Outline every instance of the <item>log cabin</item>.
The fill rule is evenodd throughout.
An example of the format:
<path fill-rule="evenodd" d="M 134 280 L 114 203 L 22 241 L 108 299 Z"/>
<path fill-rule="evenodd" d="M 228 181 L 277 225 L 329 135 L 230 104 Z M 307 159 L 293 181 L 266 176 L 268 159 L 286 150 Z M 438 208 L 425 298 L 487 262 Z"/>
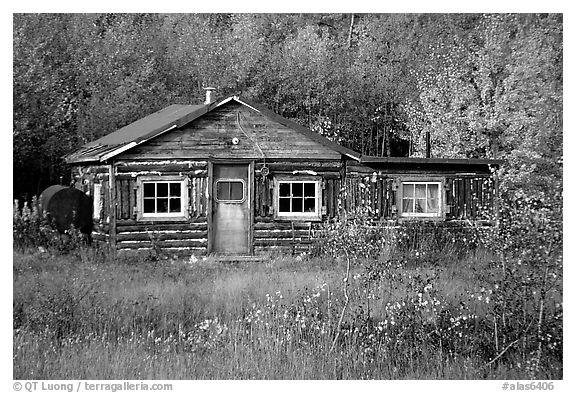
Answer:
<path fill-rule="evenodd" d="M 261 106 L 238 96 L 213 101 L 210 87 L 203 105 L 172 105 L 134 122 L 82 147 L 64 158 L 71 166 L 75 187 L 89 195 L 93 202 L 93 240 L 109 243 L 116 250 L 149 250 L 160 248 L 165 251 L 198 255 L 259 255 L 275 251 L 290 252 L 313 241 L 315 230 L 324 222 L 340 218 L 349 211 L 361 208 L 376 223 L 396 224 L 406 220 L 446 221 L 491 224 L 497 210 L 496 195 L 497 181 L 494 170 L 502 162 L 487 160 L 363 156 Z"/>

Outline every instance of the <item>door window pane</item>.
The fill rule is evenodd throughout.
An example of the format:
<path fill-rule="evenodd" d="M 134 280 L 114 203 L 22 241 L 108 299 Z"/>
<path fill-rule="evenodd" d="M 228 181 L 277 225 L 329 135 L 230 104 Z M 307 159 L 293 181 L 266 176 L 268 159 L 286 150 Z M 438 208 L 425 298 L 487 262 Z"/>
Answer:
<path fill-rule="evenodd" d="M 239 182 L 231 182 L 230 185 L 230 199 L 238 201 L 243 199 L 243 183 Z"/>
<path fill-rule="evenodd" d="M 217 187 L 216 198 L 219 201 L 242 201 L 244 198 L 244 183 L 240 181 L 236 181 L 222 180 L 223 181 L 217 181 L 216 189 Z"/>

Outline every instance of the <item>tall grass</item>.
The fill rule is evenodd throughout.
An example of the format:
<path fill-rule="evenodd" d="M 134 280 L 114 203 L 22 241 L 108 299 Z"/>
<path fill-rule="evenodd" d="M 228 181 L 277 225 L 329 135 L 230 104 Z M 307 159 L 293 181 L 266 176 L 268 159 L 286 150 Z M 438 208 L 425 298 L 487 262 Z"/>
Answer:
<path fill-rule="evenodd" d="M 516 379 L 562 379 L 562 304 L 561 255 L 543 231 L 553 228 L 548 221 L 541 228 L 515 219 L 520 229 L 470 236 L 470 232 L 445 232 L 439 227 L 408 226 L 397 232 L 379 232 L 357 220 L 331 224 L 320 245 L 325 248 L 316 257 L 272 258 L 263 263 L 224 264 L 211 259 L 186 259 L 109 255 L 105 250 L 79 243 L 72 249 L 28 245 L 14 248 L 14 379 L 241 379 L 477 379 L 481 378 Z M 532 239 L 532 244 L 524 243 L 519 256 L 513 246 L 519 236 Z M 27 228 L 15 226 L 15 237 Z M 349 280 L 342 282 L 349 267 Z"/>
<path fill-rule="evenodd" d="M 488 263 L 480 254 L 469 256 L 460 269 L 442 270 L 432 267 L 387 266 L 376 278 L 361 266 L 353 267 L 351 275 L 351 307 L 343 323 L 341 337 L 334 351 L 330 351 L 337 317 L 342 306 L 342 278 L 345 266 L 333 260 L 323 259 L 306 260 L 278 259 L 260 264 L 223 265 L 209 260 L 192 264 L 183 260 L 155 263 L 132 259 L 98 258 L 99 253 L 83 259 L 75 255 L 14 254 L 14 379 L 110 378 L 215 379 L 230 378 L 254 379 L 411 378 L 522 378 L 526 376 L 526 362 L 517 357 L 510 357 L 489 366 L 491 329 L 486 318 L 492 304 L 469 294 L 482 294 L 482 282 L 468 271 L 469 266 Z M 549 378 L 561 378 L 561 362 L 552 361 L 539 376 Z"/>

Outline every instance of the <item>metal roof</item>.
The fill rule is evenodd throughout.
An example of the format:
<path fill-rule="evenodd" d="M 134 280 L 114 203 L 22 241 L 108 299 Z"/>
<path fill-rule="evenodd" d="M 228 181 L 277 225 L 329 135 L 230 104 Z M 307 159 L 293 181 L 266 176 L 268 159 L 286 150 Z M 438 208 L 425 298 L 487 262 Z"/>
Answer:
<path fill-rule="evenodd" d="M 153 138 L 169 130 L 182 126 L 207 112 L 210 106 L 204 105 L 186 105 L 174 104 L 127 125 L 99 139 L 85 145 L 81 148 L 65 157 L 67 163 L 94 161 L 103 161 L 119 153 Z"/>

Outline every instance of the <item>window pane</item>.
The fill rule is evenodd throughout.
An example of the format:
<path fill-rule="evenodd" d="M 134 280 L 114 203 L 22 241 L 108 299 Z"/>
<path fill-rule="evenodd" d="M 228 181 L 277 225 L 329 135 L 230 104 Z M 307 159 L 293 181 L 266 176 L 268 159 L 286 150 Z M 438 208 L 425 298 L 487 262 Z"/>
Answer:
<path fill-rule="evenodd" d="M 437 184 L 428 184 L 427 187 L 427 198 L 438 198 L 439 190 L 439 185 Z"/>
<path fill-rule="evenodd" d="M 154 197 L 155 195 L 155 183 L 144 183 L 144 197 Z"/>
<path fill-rule="evenodd" d="M 228 182 L 217 182 L 217 194 L 216 198 L 219 200 L 229 200 L 230 196 L 230 183 Z"/>
<path fill-rule="evenodd" d="M 304 196 L 307 197 L 315 197 L 315 184 L 313 183 L 305 183 L 304 186 Z"/>
<path fill-rule="evenodd" d="M 144 213 L 155 213 L 155 200 L 153 199 L 144 199 Z"/>
<path fill-rule="evenodd" d="M 279 186 L 279 196 L 281 197 L 285 197 L 290 196 L 290 184 L 288 183 L 280 183 Z"/>
<path fill-rule="evenodd" d="M 428 199 L 427 202 L 427 212 L 430 213 L 438 213 L 439 210 L 438 205 L 438 199 L 434 198 L 432 199 Z"/>
<path fill-rule="evenodd" d="M 403 187 L 403 196 L 407 198 L 412 198 L 414 195 L 414 184 L 404 184 Z"/>
<path fill-rule="evenodd" d="M 156 212 L 159 213 L 167 213 L 168 211 L 168 198 L 157 198 L 157 208 Z"/>
<path fill-rule="evenodd" d="M 230 185 L 230 200 L 239 201 L 243 199 L 243 184 L 240 182 L 231 182 Z"/>
<path fill-rule="evenodd" d="M 170 213 L 177 213 L 181 211 L 181 199 L 179 198 L 170 198 Z"/>
<path fill-rule="evenodd" d="M 292 201 L 292 212 L 303 212 L 303 199 L 301 198 L 293 198 Z"/>
<path fill-rule="evenodd" d="M 302 197 L 303 195 L 303 183 L 292 183 L 292 196 L 298 197 Z"/>
<path fill-rule="evenodd" d="M 414 202 L 415 203 L 414 208 L 414 212 L 417 213 L 423 213 L 425 212 L 426 204 L 426 199 L 415 199 Z"/>
<path fill-rule="evenodd" d="M 415 187 L 415 197 L 418 198 L 426 198 L 426 184 L 416 184 Z"/>
<path fill-rule="evenodd" d="M 169 188 L 171 197 L 177 197 L 181 195 L 181 184 L 179 183 L 170 183 L 170 187 Z"/>
<path fill-rule="evenodd" d="M 305 198 L 304 205 L 304 211 L 307 212 L 314 212 L 316 211 L 315 206 L 316 199 L 314 198 Z"/>
<path fill-rule="evenodd" d="M 157 183 L 157 197 L 167 197 L 168 195 L 168 183 Z"/>
<path fill-rule="evenodd" d="M 279 198 L 279 211 L 282 212 L 290 212 L 290 198 Z"/>
<path fill-rule="evenodd" d="M 413 211 L 413 199 L 403 199 L 402 211 L 406 213 L 412 213 Z"/>

